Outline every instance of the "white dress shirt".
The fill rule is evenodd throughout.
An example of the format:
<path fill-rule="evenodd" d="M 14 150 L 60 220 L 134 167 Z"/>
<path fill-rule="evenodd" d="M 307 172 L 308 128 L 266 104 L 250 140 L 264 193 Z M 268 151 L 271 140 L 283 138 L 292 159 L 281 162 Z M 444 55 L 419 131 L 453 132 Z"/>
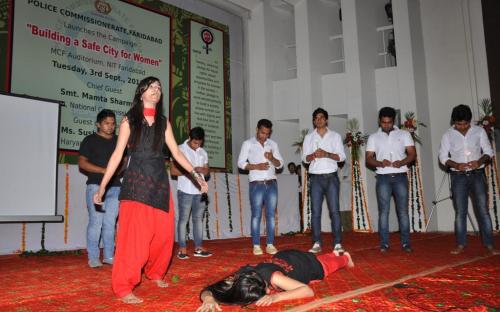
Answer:
<path fill-rule="evenodd" d="M 194 150 L 187 144 L 188 140 L 186 140 L 179 148 L 188 160 L 189 160 L 193 167 L 204 167 L 208 165 L 208 155 L 206 151 L 201 147 Z M 186 176 L 183 175 L 178 177 L 177 189 L 187 194 L 195 195 L 202 194 L 198 187 Z"/>
<path fill-rule="evenodd" d="M 377 132 L 370 135 L 367 142 L 366 151 L 375 152 L 376 160 L 379 161 L 386 159 L 392 162 L 406 158 L 406 147 L 414 146 L 414 142 L 409 131 L 401 130 L 398 127 L 394 126 L 393 130 L 386 134 L 380 127 Z M 376 173 L 379 174 L 405 173 L 408 169 L 406 165 L 399 168 L 391 167 L 376 167 Z"/>
<path fill-rule="evenodd" d="M 322 138 L 315 129 L 304 137 L 302 160 L 307 163 L 306 157 L 311 154 L 319 148 L 329 153 L 335 153 L 340 157 L 339 162 L 344 161 L 346 157 L 341 136 L 338 133 L 328 129 Z M 314 174 L 326 174 L 336 172 L 338 169 L 337 161 L 326 157 L 324 158 L 317 158 L 310 162 L 309 173 Z"/>
<path fill-rule="evenodd" d="M 442 138 L 439 153 L 439 160 L 444 166 L 448 159 L 458 163 L 466 163 L 480 159 L 485 153 L 491 157 L 494 155 L 493 150 L 485 130 L 481 127 L 472 124 L 465 136 L 453 127 L 449 128 L 444 134 Z M 457 169 L 451 168 L 452 171 Z M 483 168 L 484 164 L 480 167 Z"/>
<path fill-rule="evenodd" d="M 265 142 L 263 146 L 259 143 L 255 137 L 253 137 L 243 142 L 238 160 L 238 167 L 244 170 L 247 164 L 257 164 L 267 162 L 269 162 L 270 167 L 266 170 L 250 170 L 249 175 L 249 182 L 258 181 L 262 181 L 276 179 L 275 168 L 271 161 L 264 157 L 264 153 L 267 152 L 272 151 L 273 157 L 280 162 L 278 169 L 282 167 L 284 162 L 279 150 L 277 143 L 268 138 Z"/>

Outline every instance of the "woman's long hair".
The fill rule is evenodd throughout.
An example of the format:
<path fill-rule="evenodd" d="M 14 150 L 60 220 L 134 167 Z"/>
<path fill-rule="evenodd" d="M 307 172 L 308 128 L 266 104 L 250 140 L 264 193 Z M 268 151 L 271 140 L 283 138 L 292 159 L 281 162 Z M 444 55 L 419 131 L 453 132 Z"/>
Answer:
<path fill-rule="evenodd" d="M 142 125 L 144 117 L 143 113 L 144 105 L 141 98 L 143 94 L 149 87 L 149 86 L 155 82 L 161 83 L 158 78 L 150 76 L 140 81 L 136 89 L 131 109 L 129 111 L 129 124 L 131 129 L 129 149 L 134 150 L 140 141 Z M 153 150 L 160 150 L 162 135 L 162 131 L 165 131 L 162 126 L 163 106 L 163 93 L 162 91 L 160 99 L 156 105 L 156 111 L 154 125 L 154 133 Z"/>
<path fill-rule="evenodd" d="M 252 267 L 248 266 L 244 267 L 234 274 L 229 276 L 224 279 L 209 286 L 205 290 L 210 291 L 217 302 L 222 303 L 236 305 L 248 305 L 258 300 L 266 294 L 266 290 L 267 288 L 266 283 L 262 278 Z"/>

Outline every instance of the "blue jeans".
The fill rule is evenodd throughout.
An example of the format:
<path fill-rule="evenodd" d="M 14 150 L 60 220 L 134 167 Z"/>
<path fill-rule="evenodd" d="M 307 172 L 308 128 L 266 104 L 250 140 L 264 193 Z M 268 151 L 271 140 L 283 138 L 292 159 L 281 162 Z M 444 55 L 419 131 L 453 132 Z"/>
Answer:
<path fill-rule="evenodd" d="M 342 229 L 339 208 L 339 181 L 336 171 L 335 173 L 325 174 L 310 174 L 310 186 L 312 217 L 311 215 L 312 229 L 312 239 L 314 243 L 316 242 L 321 243 L 321 227 L 322 205 L 324 196 L 326 196 L 327 204 L 331 223 L 334 245 L 342 243 Z"/>
<path fill-rule="evenodd" d="M 277 205 L 278 190 L 276 180 L 267 183 L 266 184 L 257 181 L 249 183 L 249 193 L 251 208 L 251 233 L 253 245 L 260 245 L 260 226 L 262 214 L 262 207 L 266 206 L 266 231 L 267 233 L 266 244 L 273 244 L 274 240 L 275 222 L 275 213 Z"/>
<path fill-rule="evenodd" d="M 379 216 L 378 227 L 381 247 L 389 247 L 389 222 L 390 202 L 393 194 L 394 195 L 397 215 L 399 224 L 401 245 L 403 247 L 407 246 L 410 247 L 410 239 L 409 235 L 410 231 L 408 209 L 408 182 L 406 174 L 402 174 L 392 175 L 389 174 L 385 175 L 376 175 L 376 188 Z"/>
<path fill-rule="evenodd" d="M 181 248 L 186 248 L 186 228 L 189 221 L 189 217 L 191 213 L 194 240 L 195 248 L 202 248 L 202 221 L 203 217 L 204 209 L 201 204 L 201 195 L 197 194 L 188 194 L 179 190 L 177 191 L 178 201 L 178 205 L 179 215 L 177 227 L 178 235 L 178 241 Z"/>
<path fill-rule="evenodd" d="M 455 209 L 455 227 L 456 241 L 457 245 L 466 246 L 468 202 L 469 193 L 471 194 L 475 213 L 480 230 L 483 243 L 486 246 L 493 246 L 492 225 L 491 219 L 487 207 L 486 178 L 483 170 L 473 172 L 468 175 L 462 174 L 451 174 L 451 183 L 453 204 Z"/>
<path fill-rule="evenodd" d="M 87 244 L 88 260 L 99 260 L 100 253 L 99 246 L 100 239 L 102 235 L 104 250 L 103 259 L 109 259 L 114 257 L 115 245 L 115 229 L 118 212 L 119 202 L 118 198 L 120 191 L 120 187 L 112 187 L 108 188 L 105 194 L 102 210 L 97 210 L 93 202 L 93 195 L 98 191 L 99 185 L 95 184 L 88 184 L 86 190 L 86 200 L 89 216 L 89 220 L 87 228 Z"/>

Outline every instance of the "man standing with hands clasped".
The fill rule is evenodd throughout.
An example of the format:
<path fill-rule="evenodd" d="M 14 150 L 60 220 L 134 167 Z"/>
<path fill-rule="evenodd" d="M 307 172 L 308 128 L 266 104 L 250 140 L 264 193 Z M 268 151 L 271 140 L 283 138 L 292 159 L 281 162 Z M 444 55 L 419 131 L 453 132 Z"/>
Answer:
<path fill-rule="evenodd" d="M 439 159 L 442 164 L 450 168 L 452 198 L 455 211 L 455 222 L 456 248 L 450 252 L 454 254 L 459 254 L 463 252 L 466 246 L 468 201 L 468 196 L 472 195 L 476 216 L 479 226 L 483 243 L 492 254 L 500 253 L 494 247 L 494 242 L 492 232 L 492 224 L 487 205 L 487 188 L 484 168 L 494 153 L 484 129 L 478 126 L 471 125 L 472 113 L 470 107 L 462 104 L 455 107 L 452 112 L 451 118 L 453 126 L 446 131 L 442 138 L 439 153 Z"/>
<path fill-rule="evenodd" d="M 262 119 L 257 122 L 256 136 L 245 141 L 242 145 L 238 160 L 238 167 L 249 172 L 249 193 L 251 208 L 251 232 L 254 255 L 262 255 L 263 252 L 260 246 L 260 227 L 262 212 L 262 207 L 266 206 L 266 221 L 267 241 L 266 252 L 269 254 L 276 254 L 277 250 L 274 245 L 275 217 L 275 213 L 277 205 L 278 192 L 275 169 L 280 169 L 283 165 L 283 159 L 279 152 L 278 145 L 269 138 L 272 131 L 272 122 L 266 119 Z"/>
<path fill-rule="evenodd" d="M 202 225 L 204 209 L 201 204 L 202 198 L 202 193 L 196 183 L 191 177 L 189 173 L 184 170 L 174 161 L 171 170 L 171 175 L 178 176 L 177 193 L 177 202 L 179 215 L 178 220 L 177 227 L 179 250 L 177 257 L 182 260 L 189 259 L 187 254 L 186 235 L 186 228 L 191 214 L 194 243 L 194 251 L 193 256 L 198 257 L 209 257 L 213 254 L 202 247 L 203 237 L 203 229 Z M 189 139 L 179 146 L 184 155 L 194 167 L 195 171 L 204 177 L 208 176 L 209 172 L 208 159 L 208 155 L 203 146 L 205 135 L 204 129 L 200 127 L 193 127 L 189 133 Z"/>
<path fill-rule="evenodd" d="M 410 230 L 408 210 L 408 194 L 407 165 L 413 162 L 416 157 L 416 152 L 413 139 L 408 131 L 401 130 L 394 125 L 396 111 L 391 107 L 385 107 L 379 110 L 379 130 L 375 133 L 370 135 L 367 142 L 366 153 L 366 165 L 372 168 L 376 168 L 376 188 L 379 217 L 378 228 L 380 239 L 380 251 L 384 253 L 389 250 L 389 221 L 390 203 L 392 195 L 394 195 L 398 219 L 401 238 L 401 246 L 404 252 L 412 252 L 410 241 Z"/>
<path fill-rule="evenodd" d="M 321 108 L 317 108 L 313 113 L 313 122 L 315 129 L 308 134 L 304 139 L 302 160 L 306 163 L 310 163 L 309 167 L 312 210 L 312 235 L 313 245 L 309 252 L 316 253 L 321 252 L 321 219 L 323 198 L 326 197 L 334 240 L 334 250 L 342 253 L 344 250 L 342 246 L 342 230 L 339 207 L 339 181 L 337 173 L 338 169 L 338 162 L 342 162 L 346 158 L 341 136 L 336 132 L 328 129 L 328 115 L 327 111 Z"/>

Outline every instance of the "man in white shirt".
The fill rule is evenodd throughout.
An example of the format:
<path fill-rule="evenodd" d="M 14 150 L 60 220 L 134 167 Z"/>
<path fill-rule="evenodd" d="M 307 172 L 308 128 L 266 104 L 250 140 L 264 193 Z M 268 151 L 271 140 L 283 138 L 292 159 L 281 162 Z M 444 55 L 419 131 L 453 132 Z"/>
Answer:
<path fill-rule="evenodd" d="M 324 197 L 326 197 L 330 218 L 333 237 L 334 250 L 343 252 L 342 241 L 342 230 L 339 207 L 339 181 L 337 173 L 338 169 L 338 162 L 344 161 L 346 157 L 341 136 L 336 132 L 328 129 L 327 125 L 328 117 L 327 111 L 321 108 L 317 108 L 312 115 L 315 129 L 304 137 L 302 159 L 305 163 L 309 163 L 310 185 L 310 189 L 312 209 L 311 224 L 312 222 L 312 237 L 313 245 L 309 252 L 316 253 L 321 252 L 321 225 L 322 205 Z"/>
<path fill-rule="evenodd" d="M 274 254 L 278 252 L 274 245 L 275 219 L 275 213 L 277 205 L 278 190 L 275 173 L 275 169 L 279 169 L 283 167 L 283 159 L 279 152 L 278 145 L 269 138 L 272 131 L 272 122 L 266 119 L 262 119 L 257 122 L 256 136 L 243 142 L 238 160 L 238 167 L 249 172 L 249 193 L 251 208 L 251 231 L 254 255 L 262 255 L 263 252 L 260 246 L 260 227 L 262 212 L 262 206 L 266 206 L 266 221 L 267 241 L 266 252 L 270 254 Z"/>
<path fill-rule="evenodd" d="M 377 201 L 379 213 L 378 229 L 380 238 L 380 252 L 387 252 L 389 248 L 389 222 L 390 202 L 393 194 L 394 195 L 399 225 L 401 245 L 402 249 L 407 252 L 412 252 L 410 241 L 410 230 L 408 210 L 408 194 L 407 165 L 411 164 L 416 159 L 416 151 L 413 139 L 408 131 L 398 129 L 394 124 L 396 112 L 392 107 L 384 107 L 379 112 L 379 128 L 377 132 L 369 136 L 366 149 L 366 166 L 372 168 L 376 168 L 376 185 Z"/>
<path fill-rule="evenodd" d="M 177 257 L 182 260 L 189 259 L 186 246 L 186 229 L 189 219 L 190 212 L 192 220 L 194 243 L 195 247 L 193 255 L 196 257 L 209 257 L 213 254 L 202 248 L 203 230 L 202 223 L 204 208 L 201 203 L 201 192 L 189 173 L 181 171 L 178 166 L 174 164 L 171 170 L 172 175 L 178 176 L 177 192 L 178 198 L 178 210 L 179 216 L 177 226 L 179 249 Z M 203 127 L 195 127 L 190 130 L 189 139 L 179 146 L 180 149 L 193 166 L 195 171 L 199 174 L 205 176 L 209 175 L 208 157 L 207 153 L 202 147 L 205 135 Z"/>
<path fill-rule="evenodd" d="M 459 254 L 463 252 L 466 245 L 467 226 L 466 221 L 468 210 L 468 198 L 471 193 L 474 203 L 476 216 L 479 226 L 483 243 L 492 254 L 499 254 L 494 248 L 494 242 L 492 232 L 492 224 L 487 205 L 487 189 L 484 168 L 494 153 L 484 129 L 478 126 L 471 125 L 472 113 L 469 106 L 461 104 L 453 109 L 451 117 L 453 126 L 446 131 L 442 138 L 439 153 L 439 159 L 442 164 L 450 168 L 452 197 L 455 210 L 455 222 L 456 248 L 450 252 L 454 254 Z"/>

